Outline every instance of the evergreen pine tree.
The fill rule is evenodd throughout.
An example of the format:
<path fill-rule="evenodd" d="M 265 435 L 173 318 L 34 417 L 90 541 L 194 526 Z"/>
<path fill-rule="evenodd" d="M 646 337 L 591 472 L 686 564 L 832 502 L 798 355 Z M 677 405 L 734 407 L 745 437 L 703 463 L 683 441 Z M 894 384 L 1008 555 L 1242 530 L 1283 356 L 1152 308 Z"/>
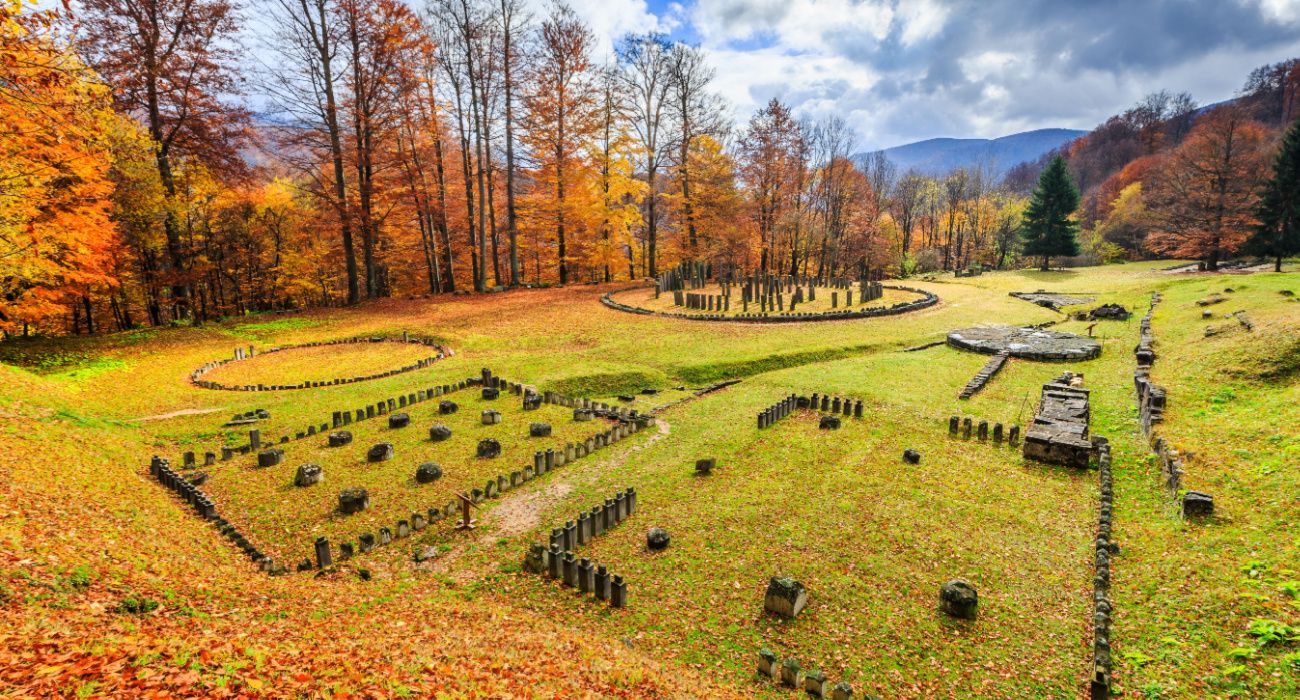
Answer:
<path fill-rule="evenodd" d="M 1080 251 L 1077 235 L 1079 223 L 1071 217 L 1080 204 L 1080 193 L 1068 171 L 1064 158 L 1058 155 L 1049 164 L 1041 175 L 1023 217 L 1020 233 L 1025 242 L 1023 252 L 1029 256 L 1041 256 L 1041 270 L 1048 271 L 1051 256 L 1077 256 Z"/>
<path fill-rule="evenodd" d="M 1296 120 L 1288 130 L 1274 160 L 1272 176 L 1265 184 L 1255 211 L 1258 222 L 1252 237 L 1246 242 L 1245 252 L 1274 258 L 1276 271 L 1281 272 L 1282 258 L 1300 253 L 1300 120 Z"/>

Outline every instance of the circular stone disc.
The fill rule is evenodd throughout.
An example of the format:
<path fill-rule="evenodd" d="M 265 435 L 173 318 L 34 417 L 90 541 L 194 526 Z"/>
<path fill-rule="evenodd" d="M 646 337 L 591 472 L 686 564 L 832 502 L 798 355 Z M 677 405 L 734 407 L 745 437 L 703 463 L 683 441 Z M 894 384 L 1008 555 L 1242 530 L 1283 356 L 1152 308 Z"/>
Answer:
<path fill-rule="evenodd" d="M 1092 339 L 1064 332 L 998 325 L 989 325 L 951 331 L 947 338 L 948 344 L 960 349 L 994 355 L 1007 349 L 1012 357 L 1034 360 L 1085 360 L 1097 357 L 1101 350 L 1100 345 Z"/>

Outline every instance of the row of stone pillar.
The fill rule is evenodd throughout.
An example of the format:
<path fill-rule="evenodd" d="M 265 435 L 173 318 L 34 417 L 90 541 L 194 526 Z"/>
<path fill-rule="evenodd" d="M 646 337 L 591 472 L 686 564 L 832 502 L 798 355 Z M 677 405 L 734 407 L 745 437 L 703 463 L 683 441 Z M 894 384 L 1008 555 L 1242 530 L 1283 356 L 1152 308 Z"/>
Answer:
<path fill-rule="evenodd" d="M 974 429 L 974 436 L 981 441 L 987 441 L 990 437 L 990 423 L 986 420 L 980 420 L 977 425 L 971 417 L 961 417 L 954 415 L 949 418 L 948 429 L 949 435 L 955 437 L 959 435 L 964 439 L 970 439 Z M 1012 425 L 1005 432 L 1005 437 L 1007 444 L 1014 447 L 1019 444 L 1020 436 L 1020 426 Z M 999 422 L 992 425 L 991 436 L 994 444 L 1002 444 L 1004 437 L 1004 426 Z"/>
<path fill-rule="evenodd" d="M 201 378 L 209 372 L 228 363 L 253 357 L 256 353 L 255 347 L 250 345 L 246 351 L 243 347 L 237 347 L 232 358 L 205 363 L 190 374 L 190 382 L 202 388 L 237 391 L 272 391 L 314 388 L 347 384 L 387 377 L 428 367 L 437 361 L 455 355 L 452 351 L 437 345 L 427 339 L 412 339 L 405 333 L 402 342 L 419 344 L 436 348 L 437 354 L 428 358 L 420 359 L 413 364 L 371 375 L 327 380 L 312 380 L 290 385 L 270 385 L 264 384 L 230 385 Z M 351 338 L 342 340 L 317 342 L 281 347 L 276 347 L 265 350 L 264 354 L 293 349 L 365 342 L 388 342 L 387 338 Z"/>

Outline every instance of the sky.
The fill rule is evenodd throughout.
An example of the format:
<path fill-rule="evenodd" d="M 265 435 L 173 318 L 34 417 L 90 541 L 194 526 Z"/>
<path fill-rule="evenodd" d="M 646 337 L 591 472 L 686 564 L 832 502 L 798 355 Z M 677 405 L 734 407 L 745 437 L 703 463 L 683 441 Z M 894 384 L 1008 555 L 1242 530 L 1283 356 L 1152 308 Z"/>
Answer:
<path fill-rule="evenodd" d="M 1090 129 L 1155 90 L 1186 91 L 1201 105 L 1232 97 L 1253 68 L 1300 55 L 1300 0 L 737 0 L 568 0 L 607 46 L 627 32 L 659 31 L 705 48 L 717 73 L 715 87 L 732 104 L 738 124 L 775 96 L 804 116 L 840 115 L 856 130 L 859 150 L 873 150 L 934 137 L 991 138 L 1036 128 Z M 535 0 L 540 13 L 549 0 Z"/>

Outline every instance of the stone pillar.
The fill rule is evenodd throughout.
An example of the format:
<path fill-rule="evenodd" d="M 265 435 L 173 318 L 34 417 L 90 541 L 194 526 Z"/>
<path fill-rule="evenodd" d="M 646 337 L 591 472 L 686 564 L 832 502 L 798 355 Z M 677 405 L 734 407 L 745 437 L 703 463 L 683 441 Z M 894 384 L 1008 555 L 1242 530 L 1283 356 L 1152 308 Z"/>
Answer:
<path fill-rule="evenodd" d="M 972 419 L 969 417 L 964 417 L 962 424 L 962 437 L 968 440 L 971 436 L 972 428 Z"/>
<path fill-rule="evenodd" d="M 859 419 L 863 417 L 863 412 L 864 406 L 862 401 L 860 399 L 855 402 L 853 412 L 854 417 Z"/>
<path fill-rule="evenodd" d="M 627 601 L 628 588 L 626 583 L 620 575 L 614 575 L 610 585 L 610 601 L 611 607 L 618 608 L 622 608 L 626 607 Z"/>
<path fill-rule="evenodd" d="M 572 551 L 566 551 L 563 556 L 562 565 L 563 581 L 565 585 L 572 587 L 576 587 L 577 583 L 577 563 L 575 555 Z"/>
<path fill-rule="evenodd" d="M 982 420 L 978 423 L 977 432 L 977 438 L 981 441 L 987 440 L 989 426 L 987 420 Z"/>
<path fill-rule="evenodd" d="M 1008 443 L 1013 447 L 1018 445 L 1020 436 L 1020 428 L 1017 424 L 1010 427 L 1008 435 Z"/>
<path fill-rule="evenodd" d="M 993 428 L 992 437 L 995 444 L 1000 444 L 1003 439 L 1003 425 L 1000 423 L 995 423 Z"/>
<path fill-rule="evenodd" d="M 616 522 L 621 523 L 627 516 L 627 505 L 625 493 L 620 492 L 615 495 L 616 515 Z"/>
<path fill-rule="evenodd" d="M 595 568 L 593 576 L 594 591 L 596 599 L 603 601 L 610 599 L 610 578 L 607 570 L 604 565 L 600 565 Z"/>
<path fill-rule="evenodd" d="M 249 431 L 249 444 L 251 449 L 257 449 L 261 446 L 260 430 L 254 429 Z"/>
<path fill-rule="evenodd" d="M 562 552 L 559 546 L 552 545 L 549 551 L 548 564 L 548 574 L 551 579 L 559 579 L 562 575 Z"/>
<path fill-rule="evenodd" d="M 626 491 L 627 509 L 627 513 L 629 516 L 634 514 L 636 509 L 637 497 L 634 487 L 628 487 Z"/>
<path fill-rule="evenodd" d="M 590 593 L 595 589 L 594 568 L 592 562 L 587 558 L 583 558 L 578 562 L 577 569 L 578 588 L 581 593 Z"/>
<path fill-rule="evenodd" d="M 563 548 L 566 552 L 575 549 L 577 544 L 576 524 L 572 521 L 567 521 L 564 527 L 563 542 Z"/>
<path fill-rule="evenodd" d="M 591 508 L 590 517 L 593 537 L 603 534 L 605 529 L 604 520 L 604 510 L 599 506 Z"/>
<path fill-rule="evenodd" d="M 330 547 L 328 539 L 323 536 L 315 540 L 315 555 L 318 568 L 322 569 L 332 565 L 332 561 Z"/>
<path fill-rule="evenodd" d="M 581 512 L 578 517 L 576 531 L 577 545 L 584 545 L 588 542 L 591 524 L 588 514 L 585 512 Z"/>

